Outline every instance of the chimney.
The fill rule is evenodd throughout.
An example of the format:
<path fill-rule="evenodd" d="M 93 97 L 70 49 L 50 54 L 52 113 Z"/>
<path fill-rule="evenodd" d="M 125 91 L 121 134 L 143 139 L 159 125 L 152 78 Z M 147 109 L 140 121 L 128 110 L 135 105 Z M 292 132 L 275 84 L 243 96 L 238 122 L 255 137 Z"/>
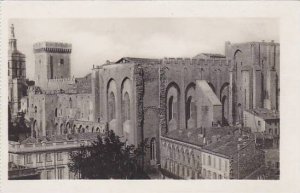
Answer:
<path fill-rule="evenodd" d="M 203 144 L 206 145 L 206 138 L 204 136 L 203 140 Z"/>

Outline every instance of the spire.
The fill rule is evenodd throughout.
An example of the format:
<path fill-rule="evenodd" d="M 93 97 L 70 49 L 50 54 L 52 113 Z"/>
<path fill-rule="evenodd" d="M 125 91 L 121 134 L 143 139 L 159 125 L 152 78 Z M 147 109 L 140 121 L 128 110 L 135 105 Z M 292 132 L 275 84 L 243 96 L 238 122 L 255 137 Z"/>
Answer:
<path fill-rule="evenodd" d="M 12 50 L 17 50 L 17 40 L 15 38 L 14 27 L 13 23 L 10 28 L 10 34 L 9 45 L 9 49 Z"/>
<path fill-rule="evenodd" d="M 14 26 L 15 25 L 11 24 L 10 31 L 10 39 L 15 39 Z"/>

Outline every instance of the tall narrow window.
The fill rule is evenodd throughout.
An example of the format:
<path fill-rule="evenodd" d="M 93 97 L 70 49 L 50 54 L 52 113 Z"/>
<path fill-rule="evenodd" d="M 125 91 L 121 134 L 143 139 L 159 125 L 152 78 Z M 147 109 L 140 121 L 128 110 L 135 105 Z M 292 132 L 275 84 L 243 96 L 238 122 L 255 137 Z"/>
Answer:
<path fill-rule="evenodd" d="M 155 138 L 152 138 L 150 144 L 150 156 L 151 160 L 156 160 L 156 143 Z"/>
<path fill-rule="evenodd" d="M 109 110 L 109 120 L 115 119 L 116 117 L 115 101 L 115 96 L 113 92 L 111 92 L 109 96 L 109 102 L 108 100 Z"/>
<path fill-rule="evenodd" d="M 172 119 L 173 119 L 173 96 L 172 96 L 169 98 L 168 107 L 169 121 Z"/>
<path fill-rule="evenodd" d="M 64 59 L 60 59 L 60 64 L 63 65 L 64 65 Z"/>
<path fill-rule="evenodd" d="M 69 102 L 69 106 L 71 109 L 73 105 L 72 104 L 72 99 L 70 97 Z"/>
<path fill-rule="evenodd" d="M 126 92 L 124 96 L 123 105 L 124 120 L 130 120 L 130 101 L 129 94 Z"/>
<path fill-rule="evenodd" d="M 192 96 L 190 96 L 187 101 L 186 104 L 186 115 L 188 121 L 191 117 L 191 108 Z"/>
<path fill-rule="evenodd" d="M 50 79 L 53 79 L 53 56 L 50 56 Z"/>

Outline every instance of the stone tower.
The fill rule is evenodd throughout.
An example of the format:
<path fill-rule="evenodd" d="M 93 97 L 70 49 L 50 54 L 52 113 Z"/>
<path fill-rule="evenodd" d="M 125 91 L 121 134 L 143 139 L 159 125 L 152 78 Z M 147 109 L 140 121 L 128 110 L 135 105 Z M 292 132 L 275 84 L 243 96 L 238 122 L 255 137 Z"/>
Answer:
<path fill-rule="evenodd" d="M 15 37 L 14 27 L 13 23 L 10 28 L 9 46 L 8 53 L 8 84 L 9 82 L 8 98 L 9 106 L 12 117 L 13 116 L 17 115 L 18 111 L 20 110 L 21 104 L 21 98 L 26 95 L 27 89 L 26 82 L 26 72 L 25 55 L 18 51 L 17 46 L 17 41 Z"/>
<path fill-rule="evenodd" d="M 71 65 L 70 60 L 70 55 L 72 48 L 71 44 L 66 43 L 50 42 L 42 42 L 34 44 L 35 62 L 35 78 L 36 86 L 40 86 L 42 89 L 47 87 L 48 81 L 52 79 L 65 79 L 70 78 Z"/>
<path fill-rule="evenodd" d="M 231 62 L 230 79 L 231 92 L 230 97 L 230 111 L 232 119 L 231 122 L 234 123 L 238 122 L 241 123 L 242 119 L 243 110 L 263 108 L 275 111 L 279 111 L 279 105 L 280 107 L 279 99 L 280 85 L 279 81 L 280 69 L 279 67 L 280 63 L 280 44 L 273 41 L 267 42 L 261 41 L 263 42 L 252 42 L 233 44 L 226 42 L 225 46 L 226 58 Z"/>

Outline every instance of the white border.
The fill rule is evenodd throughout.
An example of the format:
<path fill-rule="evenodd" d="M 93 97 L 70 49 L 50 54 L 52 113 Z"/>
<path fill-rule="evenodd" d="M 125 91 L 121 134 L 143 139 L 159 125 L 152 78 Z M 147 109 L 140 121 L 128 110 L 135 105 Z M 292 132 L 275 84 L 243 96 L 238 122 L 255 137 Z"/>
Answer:
<path fill-rule="evenodd" d="M 213 2 L 175 1 L 171 2 L 161 1 L 120 2 L 116 1 L 106 2 L 85 1 L 39 2 L 14 2 L 4 2 L 0 4 L 2 10 L 1 23 L 1 133 L 1 182 L 0 191 L 7 193 L 28 192 L 32 193 L 39 192 L 65 193 L 84 192 L 110 192 L 141 193 L 145 192 L 158 193 L 176 192 L 180 193 L 187 192 L 227 192 L 231 193 L 270 192 L 295 193 L 300 192 L 300 150 L 299 129 L 296 121 L 300 119 L 297 111 L 300 107 L 299 103 L 300 63 L 300 2 L 287 2 L 266 1 L 258 2 L 229 2 L 223 1 Z M 7 172 L 7 87 L 7 28 L 8 18 L 95 18 L 140 17 L 239 17 L 271 17 L 280 19 L 281 67 L 281 90 L 280 94 L 281 104 L 281 146 L 280 152 L 281 170 L 280 181 L 237 181 L 187 180 L 159 180 L 137 181 L 107 180 L 47 181 L 43 180 L 37 181 L 7 181 Z"/>

